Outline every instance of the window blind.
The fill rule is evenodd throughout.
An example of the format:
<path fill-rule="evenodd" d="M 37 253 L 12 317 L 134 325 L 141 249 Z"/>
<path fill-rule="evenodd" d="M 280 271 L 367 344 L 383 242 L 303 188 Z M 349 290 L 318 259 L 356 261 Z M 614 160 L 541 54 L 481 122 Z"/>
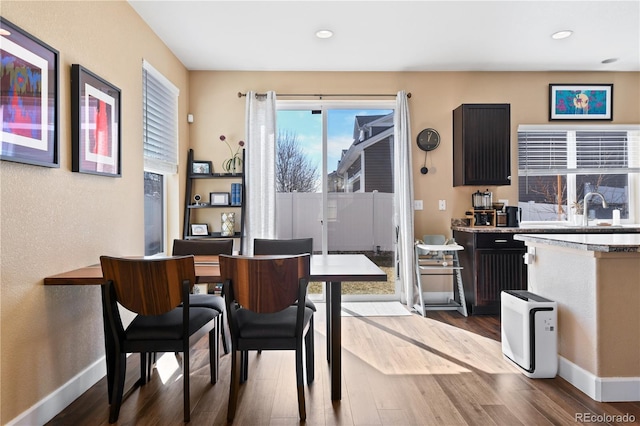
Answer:
<path fill-rule="evenodd" d="M 583 174 L 623 174 L 640 172 L 640 161 L 639 156 L 640 144 L 637 130 L 613 129 L 609 130 L 600 128 L 572 130 L 556 129 L 539 126 L 541 128 L 529 129 L 518 129 L 519 176 L 537 176 L 572 173 Z"/>
<path fill-rule="evenodd" d="M 167 173 L 177 173 L 178 162 L 177 101 L 179 90 L 148 63 L 144 60 L 143 65 L 143 145 L 145 169 Z"/>

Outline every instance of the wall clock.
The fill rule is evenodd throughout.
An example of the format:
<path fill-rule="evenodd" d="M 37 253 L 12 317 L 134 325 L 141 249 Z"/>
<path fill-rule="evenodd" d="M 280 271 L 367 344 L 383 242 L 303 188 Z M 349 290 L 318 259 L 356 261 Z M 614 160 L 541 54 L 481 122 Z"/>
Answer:
<path fill-rule="evenodd" d="M 438 147 L 440 143 L 440 135 L 435 129 L 431 128 L 426 128 L 419 133 L 417 137 L 417 144 L 420 149 L 426 151 L 431 151 Z"/>

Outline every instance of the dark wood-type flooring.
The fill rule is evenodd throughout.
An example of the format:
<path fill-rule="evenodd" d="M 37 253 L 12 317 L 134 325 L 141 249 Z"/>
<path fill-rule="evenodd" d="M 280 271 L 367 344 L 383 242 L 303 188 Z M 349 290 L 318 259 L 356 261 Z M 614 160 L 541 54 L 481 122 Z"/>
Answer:
<path fill-rule="evenodd" d="M 456 312 L 430 312 L 427 319 L 416 315 L 396 317 L 343 317 L 343 344 L 342 401 L 333 403 L 330 398 L 330 379 L 326 359 L 324 312 L 319 308 L 316 319 L 315 383 L 306 388 L 307 425 L 576 425 L 576 416 L 613 415 L 633 415 L 636 424 L 640 422 L 640 402 L 620 403 L 597 403 L 560 378 L 537 380 L 529 379 L 504 360 L 501 352 L 499 318 L 490 316 L 463 317 Z M 250 355 L 249 381 L 242 386 L 235 425 L 298 425 L 294 356 L 292 352 L 264 352 Z M 175 354 L 165 354 L 160 360 L 151 382 L 135 391 L 123 404 L 118 425 L 182 425 L 182 381 Z M 192 352 L 191 387 L 191 425 L 226 425 L 230 356 L 221 356 L 221 379 L 215 386 L 209 383 L 206 337 Z M 106 382 L 104 378 L 50 421 L 47 425 L 108 425 Z M 129 357 L 128 378 L 133 381 L 140 374 L 136 355 Z"/>

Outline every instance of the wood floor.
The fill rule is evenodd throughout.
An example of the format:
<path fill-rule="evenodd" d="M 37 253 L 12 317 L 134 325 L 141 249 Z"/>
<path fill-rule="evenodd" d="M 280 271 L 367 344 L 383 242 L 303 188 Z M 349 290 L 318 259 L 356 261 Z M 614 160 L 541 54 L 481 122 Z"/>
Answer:
<path fill-rule="evenodd" d="M 560 378 L 540 380 L 528 379 L 505 361 L 501 355 L 499 318 L 483 316 L 465 318 L 456 312 L 430 312 L 428 319 L 416 315 L 400 317 L 343 317 L 343 399 L 339 402 L 331 402 L 325 342 L 325 318 L 320 309 L 316 317 L 315 383 L 306 388 L 307 425 L 576 425 L 576 415 L 633 415 L 637 424 L 640 420 L 640 403 L 597 403 Z M 294 356 L 288 352 L 264 352 L 250 355 L 249 381 L 242 386 L 235 425 L 298 425 Z M 162 357 L 150 383 L 137 390 L 123 403 L 118 425 L 182 425 L 182 382 L 175 356 L 168 354 Z M 209 385 L 208 357 L 205 338 L 192 352 L 191 389 L 191 425 L 224 425 L 226 421 L 229 375 L 229 355 L 220 359 L 221 377 L 216 385 Z M 49 425 L 108 425 L 106 381 L 102 379 L 52 420 Z M 138 355 L 129 357 L 128 377 L 135 379 L 139 373 Z M 594 424 L 616 424 L 603 422 Z"/>

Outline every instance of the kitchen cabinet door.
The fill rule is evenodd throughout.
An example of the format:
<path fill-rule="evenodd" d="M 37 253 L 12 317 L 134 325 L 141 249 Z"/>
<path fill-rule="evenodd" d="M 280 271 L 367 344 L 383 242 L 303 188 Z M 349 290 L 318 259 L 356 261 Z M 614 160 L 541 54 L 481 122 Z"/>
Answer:
<path fill-rule="evenodd" d="M 471 185 L 511 185 L 511 167 L 510 104 L 462 104 L 453 111 L 453 157 L 454 173 L 453 180 L 454 186 Z"/>

